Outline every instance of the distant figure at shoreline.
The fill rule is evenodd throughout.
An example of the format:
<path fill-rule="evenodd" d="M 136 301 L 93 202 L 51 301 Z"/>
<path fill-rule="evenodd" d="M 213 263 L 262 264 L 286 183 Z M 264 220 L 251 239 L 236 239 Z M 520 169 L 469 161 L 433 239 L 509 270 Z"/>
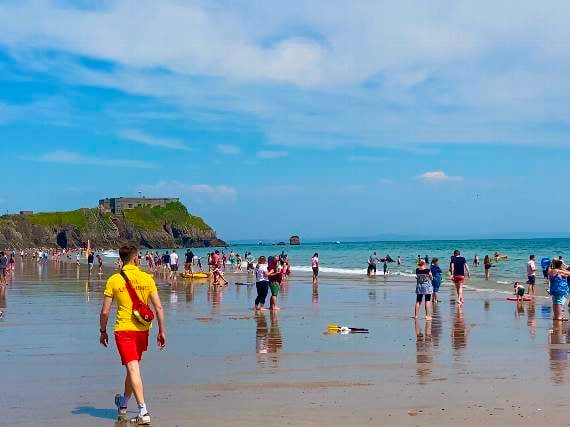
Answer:
<path fill-rule="evenodd" d="M 535 262 L 535 255 L 530 255 L 529 260 L 527 264 L 527 275 L 528 279 L 527 283 L 529 286 L 528 292 L 530 295 L 534 295 L 535 291 L 536 275 L 537 268 Z"/>
<path fill-rule="evenodd" d="M 479 257 L 476 253 L 473 260 L 473 266 L 475 266 L 476 267 L 480 265 Z"/>
<path fill-rule="evenodd" d="M 489 255 L 485 255 L 484 260 L 485 280 L 490 280 L 490 274 L 492 266 L 491 260 Z"/>
<path fill-rule="evenodd" d="M 318 253 L 314 253 L 313 258 L 312 256 L 311 260 L 312 274 L 313 272 L 312 278 L 313 284 L 317 283 L 318 279 L 319 271 L 319 257 Z"/>

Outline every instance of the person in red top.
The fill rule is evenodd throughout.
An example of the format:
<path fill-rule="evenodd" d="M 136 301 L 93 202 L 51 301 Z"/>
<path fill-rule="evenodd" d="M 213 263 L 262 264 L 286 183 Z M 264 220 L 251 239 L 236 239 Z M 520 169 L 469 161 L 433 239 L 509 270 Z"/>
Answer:
<path fill-rule="evenodd" d="M 222 268 L 222 261 L 218 250 L 216 250 L 213 256 L 213 260 L 212 262 L 213 266 L 213 270 L 212 274 L 213 278 L 213 284 L 215 285 L 219 285 L 220 283 L 220 278 L 223 283 L 224 286 L 228 284 L 228 281 L 223 277 Z"/>

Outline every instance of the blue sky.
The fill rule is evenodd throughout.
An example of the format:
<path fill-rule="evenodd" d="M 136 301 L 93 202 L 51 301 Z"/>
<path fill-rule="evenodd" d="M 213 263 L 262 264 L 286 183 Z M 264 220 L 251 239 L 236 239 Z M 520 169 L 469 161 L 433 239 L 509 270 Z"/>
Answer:
<path fill-rule="evenodd" d="M 527 0 L 495 2 L 419 1 L 296 1 L 160 0 L 91 1 L 0 0 L 0 138 L 4 183 L 0 190 L 0 211 L 57 210 L 94 206 L 101 197 L 137 194 L 179 196 L 194 214 L 202 215 L 224 239 L 284 239 L 295 233 L 308 238 L 378 237 L 388 234 L 431 238 L 484 236 L 570 234 L 565 178 L 570 164 L 570 57 L 568 53 L 570 3 L 555 0 L 542 4 Z"/>

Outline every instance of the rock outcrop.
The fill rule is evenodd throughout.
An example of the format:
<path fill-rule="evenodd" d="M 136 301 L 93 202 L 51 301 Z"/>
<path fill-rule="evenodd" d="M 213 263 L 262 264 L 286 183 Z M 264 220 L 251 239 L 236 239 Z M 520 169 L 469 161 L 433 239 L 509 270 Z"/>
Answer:
<path fill-rule="evenodd" d="M 225 242 L 217 238 L 215 231 L 200 218 L 189 214 L 185 206 L 175 201 L 164 208 L 138 208 L 116 215 L 96 209 L 80 209 L 76 211 L 5 216 L 0 218 L 0 248 L 60 247 L 65 248 L 85 247 L 89 239 L 93 248 L 116 248 L 125 243 L 134 243 L 145 248 L 199 247 L 226 246 Z"/>

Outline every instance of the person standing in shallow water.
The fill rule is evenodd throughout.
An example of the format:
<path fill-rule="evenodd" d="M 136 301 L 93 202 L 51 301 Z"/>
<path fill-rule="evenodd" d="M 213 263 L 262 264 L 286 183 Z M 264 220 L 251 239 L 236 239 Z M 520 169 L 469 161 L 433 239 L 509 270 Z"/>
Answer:
<path fill-rule="evenodd" d="M 282 276 L 279 264 L 279 260 L 278 256 L 269 257 L 268 264 L 268 271 L 269 287 L 271 292 L 270 303 L 270 310 L 280 310 L 277 304 L 277 299 L 280 289 L 280 285 Z"/>
<path fill-rule="evenodd" d="M 269 287 L 268 269 L 265 256 L 260 256 L 257 264 L 255 268 L 255 272 L 257 295 L 254 305 L 256 311 L 265 310 L 264 308 L 267 295 L 268 295 Z"/>
<path fill-rule="evenodd" d="M 142 378 L 140 372 L 140 363 L 143 353 L 148 347 L 148 340 L 150 325 L 143 324 L 133 315 L 133 302 L 127 289 L 125 277 L 127 278 L 141 301 L 146 304 L 150 300 L 154 308 L 158 324 L 157 344 L 161 350 L 166 346 L 166 336 L 163 309 L 158 294 L 156 285 L 152 277 L 138 268 L 138 248 L 134 246 L 122 246 L 118 252 L 123 265 L 121 273 L 112 275 L 107 282 L 104 292 L 104 297 L 100 315 L 100 342 L 104 347 L 108 347 L 108 335 L 106 330 L 112 302 L 117 301 L 117 317 L 115 325 L 115 340 L 122 362 L 126 369 L 126 373 L 124 393 L 115 395 L 115 401 L 120 419 L 126 417 L 129 398 L 134 394 L 138 407 L 138 416 L 131 419 L 131 423 L 139 425 L 150 425 L 150 416 L 145 403 Z"/>
<path fill-rule="evenodd" d="M 312 258 L 311 261 L 312 271 L 313 275 L 312 276 L 313 284 L 314 284 L 318 281 L 319 269 L 319 257 L 318 253 L 315 253 Z"/>
<path fill-rule="evenodd" d="M 490 274 L 492 266 L 491 260 L 489 255 L 486 255 L 484 258 L 484 264 L 485 276 L 485 280 L 490 280 Z"/>
<path fill-rule="evenodd" d="M 432 274 L 425 261 L 426 260 L 421 259 L 416 270 L 416 302 L 414 310 L 414 318 L 417 319 L 419 315 L 420 307 L 423 299 L 425 299 L 425 306 L 426 320 L 431 320 L 431 298 L 433 293 L 432 278 L 433 280 Z"/>
<path fill-rule="evenodd" d="M 563 307 L 570 291 L 567 280 L 570 275 L 570 272 L 564 268 L 562 260 L 558 259 L 553 261 L 552 266 L 549 270 L 550 294 L 552 298 L 553 308 L 553 320 L 557 321 L 568 320 L 563 318 Z"/>
<path fill-rule="evenodd" d="M 465 277 L 470 278 L 470 273 L 469 268 L 466 261 L 464 257 L 461 256 L 459 250 L 455 250 L 451 259 L 450 267 L 452 279 L 456 287 L 457 294 L 458 300 L 458 304 L 463 304 L 463 288 L 465 281 Z"/>

